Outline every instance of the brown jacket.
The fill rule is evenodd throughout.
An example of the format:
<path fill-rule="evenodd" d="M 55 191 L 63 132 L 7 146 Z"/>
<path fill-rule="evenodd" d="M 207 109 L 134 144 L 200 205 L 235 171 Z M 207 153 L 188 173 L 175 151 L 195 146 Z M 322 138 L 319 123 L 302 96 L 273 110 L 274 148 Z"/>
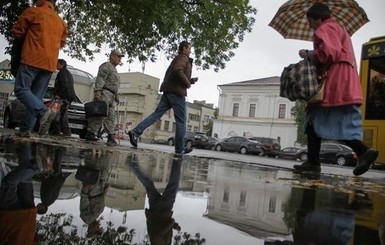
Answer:
<path fill-rule="evenodd" d="M 15 37 L 24 41 L 22 52 L 21 63 L 37 68 L 52 72 L 56 71 L 58 55 L 59 55 L 59 49 L 65 45 L 67 34 L 67 26 L 63 19 L 55 12 L 53 4 L 48 1 L 41 6 L 28 8 L 22 13 L 17 21 L 13 26 L 12 30 Z"/>
<path fill-rule="evenodd" d="M 160 92 L 171 92 L 183 96 L 187 96 L 187 88 L 191 88 L 190 78 L 191 80 L 192 66 L 192 59 L 187 56 L 183 54 L 178 54 L 173 60 L 167 70 L 165 75 L 164 80 L 160 88 Z"/>

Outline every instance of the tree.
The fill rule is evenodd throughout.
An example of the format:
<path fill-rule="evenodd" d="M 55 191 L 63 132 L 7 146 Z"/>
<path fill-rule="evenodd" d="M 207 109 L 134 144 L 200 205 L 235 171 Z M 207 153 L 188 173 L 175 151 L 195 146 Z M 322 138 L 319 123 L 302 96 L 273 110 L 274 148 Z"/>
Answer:
<path fill-rule="evenodd" d="M 155 62 L 159 51 L 164 52 L 169 60 L 176 52 L 180 41 L 188 39 L 194 46 L 195 66 L 204 69 L 209 69 L 213 67 L 215 71 L 225 68 L 225 64 L 235 55 L 232 50 L 236 49 L 243 40 L 246 32 L 250 32 L 255 21 L 254 16 L 257 12 L 255 8 L 251 7 L 248 0 L 182 0 L 178 1 L 162 0 L 91 0 L 87 1 L 77 0 L 57 0 L 57 8 L 59 13 L 67 21 L 69 32 L 69 39 L 64 51 L 74 58 L 84 61 L 88 59 L 92 60 L 95 53 L 100 53 L 104 43 L 110 48 L 116 48 L 122 50 L 128 57 L 128 61 L 133 62 L 135 58 L 142 62 Z M 14 1 L 6 0 L 0 4 L 0 31 L 8 41 L 12 40 L 10 28 L 22 9 L 22 4 L 28 4 L 29 0 Z"/>
<path fill-rule="evenodd" d="M 307 137 L 305 133 L 304 133 L 305 113 L 306 102 L 297 100 L 291 110 L 291 114 L 295 119 L 295 120 L 297 127 L 297 142 L 301 144 L 302 145 L 306 145 L 307 143 Z"/>

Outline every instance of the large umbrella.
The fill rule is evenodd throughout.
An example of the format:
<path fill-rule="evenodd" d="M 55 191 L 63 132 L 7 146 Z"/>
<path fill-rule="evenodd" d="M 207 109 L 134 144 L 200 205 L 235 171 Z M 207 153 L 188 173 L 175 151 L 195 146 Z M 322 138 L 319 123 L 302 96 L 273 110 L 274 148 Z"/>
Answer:
<path fill-rule="evenodd" d="M 276 14 L 269 24 L 273 28 L 281 34 L 284 38 L 291 39 L 295 39 L 312 41 L 313 37 L 313 31 L 310 27 L 307 20 L 306 13 L 311 6 L 316 2 L 320 2 L 328 5 L 331 12 L 331 17 L 338 21 L 348 32 L 351 35 L 357 31 L 361 27 L 369 21 L 365 12 L 354 0 L 289 0 L 281 6 Z"/>

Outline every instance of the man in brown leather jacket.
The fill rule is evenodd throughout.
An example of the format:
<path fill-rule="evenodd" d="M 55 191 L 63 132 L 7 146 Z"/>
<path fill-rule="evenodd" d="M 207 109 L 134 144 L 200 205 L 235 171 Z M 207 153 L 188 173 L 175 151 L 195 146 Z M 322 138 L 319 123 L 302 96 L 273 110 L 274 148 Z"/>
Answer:
<path fill-rule="evenodd" d="M 163 94 L 155 111 L 136 126 L 133 130 L 129 131 L 130 142 L 136 148 L 138 139 L 145 129 L 151 125 L 163 115 L 167 111 L 172 108 L 173 110 L 176 123 L 175 148 L 175 153 L 178 157 L 183 155 L 193 151 L 184 147 L 184 139 L 186 128 L 186 103 L 187 89 L 198 80 L 195 78 L 191 78 L 193 59 L 189 57 L 191 50 L 191 44 L 186 41 L 182 41 L 179 46 L 179 54 L 175 57 L 166 71 L 163 83 L 161 85 L 160 90 Z"/>

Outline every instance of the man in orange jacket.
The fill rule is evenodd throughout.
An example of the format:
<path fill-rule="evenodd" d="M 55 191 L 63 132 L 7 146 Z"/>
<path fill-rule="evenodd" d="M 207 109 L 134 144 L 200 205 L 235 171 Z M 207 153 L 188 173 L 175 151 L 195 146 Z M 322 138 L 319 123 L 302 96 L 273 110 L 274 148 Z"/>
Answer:
<path fill-rule="evenodd" d="M 44 104 L 42 100 L 47 88 L 52 74 L 56 69 L 57 62 L 59 53 L 59 49 L 65 45 L 67 36 L 67 26 L 63 19 L 54 11 L 54 4 L 55 0 L 37 0 L 36 7 L 27 8 L 21 15 L 12 28 L 13 33 L 16 38 L 22 40 L 23 44 L 21 59 L 21 63 L 16 76 L 15 87 L 15 94 L 20 101 L 26 106 L 27 111 L 19 127 L 20 131 L 15 134 L 22 137 L 29 137 L 38 117 L 40 118 L 40 129 L 39 134 L 45 134 L 48 130 L 53 114 Z"/>

